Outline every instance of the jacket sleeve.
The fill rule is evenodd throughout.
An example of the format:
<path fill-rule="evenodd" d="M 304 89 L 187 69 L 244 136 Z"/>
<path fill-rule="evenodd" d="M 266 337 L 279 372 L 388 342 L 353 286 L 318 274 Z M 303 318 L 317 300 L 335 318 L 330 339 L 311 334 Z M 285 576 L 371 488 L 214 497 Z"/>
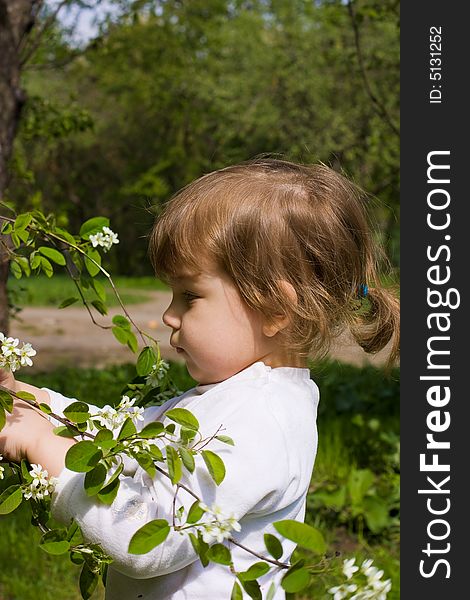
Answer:
<path fill-rule="evenodd" d="M 133 555 L 128 553 L 129 542 L 136 531 L 153 519 L 166 519 L 171 525 L 173 518 L 173 502 L 176 489 L 168 478 L 158 473 L 153 480 L 140 468 L 133 477 L 120 475 L 120 488 L 112 505 L 104 505 L 95 498 L 88 497 L 84 490 L 84 475 L 64 469 L 59 477 L 52 504 L 53 516 L 58 520 L 68 524 L 73 517 L 79 525 L 87 542 L 100 544 L 104 551 L 113 558 L 113 568 L 132 578 L 150 578 L 166 574 L 183 568 L 198 559 L 188 536 L 172 529 L 164 543 L 144 555 Z M 288 486 L 287 463 L 283 444 L 278 443 L 278 427 L 264 414 L 255 415 L 253 408 L 250 416 L 237 411 L 225 418 L 226 433 L 235 438 L 235 446 L 226 445 L 215 439 L 206 448 L 218 453 L 226 465 L 226 476 L 220 486 L 215 485 L 200 455 L 196 456 L 196 467 L 193 474 L 184 473 L 180 482 L 189 488 L 206 504 L 219 506 L 227 516 L 233 516 L 241 522 L 242 530 L 236 537 L 243 536 L 243 517 L 250 518 L 248 513 L 265 514 L 280 503 L 284 489 Z M 178 488 L 175 506 L 176 511 L 183 505 L 185 515 L 196 498 L 182 488 Z M 213 421 L 206 432 L 210 437 L 215 431 Z M 258 428 L 262 419 L 263 429 Z"/>

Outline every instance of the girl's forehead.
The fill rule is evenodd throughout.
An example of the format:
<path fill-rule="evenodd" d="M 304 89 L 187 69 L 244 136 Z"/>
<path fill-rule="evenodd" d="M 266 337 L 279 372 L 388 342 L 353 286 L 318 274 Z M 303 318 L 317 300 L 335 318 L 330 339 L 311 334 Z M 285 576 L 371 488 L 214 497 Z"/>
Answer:
<path fill-rule="evenodd" d="M 207 265 L 197 270 L 183 267 L 179 269 L 169 277 L 169 284 L 181 284 L 199 282 L 203 283 L 203 282 L 211 279 L 221 274 L 220 273 L 215 265 Z"/>

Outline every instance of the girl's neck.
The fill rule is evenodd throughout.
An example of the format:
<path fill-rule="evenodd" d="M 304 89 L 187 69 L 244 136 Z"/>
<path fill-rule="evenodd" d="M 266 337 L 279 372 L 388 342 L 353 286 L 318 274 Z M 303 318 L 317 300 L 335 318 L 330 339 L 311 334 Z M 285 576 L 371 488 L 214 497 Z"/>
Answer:
<path fill-rule="evenodd" d="M 272 368 L 285 367 L 304 368 L 308 368 L 307 358 L 291 353 L 286 353 L 278 352 L 276 353 L 270 353 L 265 356 L 260 358 L 259 360 L 268 366 Z"/>

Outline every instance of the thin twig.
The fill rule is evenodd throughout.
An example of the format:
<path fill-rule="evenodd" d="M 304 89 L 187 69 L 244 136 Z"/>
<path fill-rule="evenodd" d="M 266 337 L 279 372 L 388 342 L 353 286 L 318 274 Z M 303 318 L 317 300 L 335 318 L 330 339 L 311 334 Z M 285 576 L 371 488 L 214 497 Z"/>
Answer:
<path fill-rule="evenodd" d="M 42 411 L 38 402 L 23 398 L 13 391 L 7 388 L 0 384 L 0 390 L 6 392 L 18 400 L 24 402 L 30 406 L 38 412 L 40 416 L 48 420 L 48 416 L 55 419 L 68 427 L 76 429 L 77 435 L 90 437 L 94 440 L 95 436 L 87 432 L 82 432 L 72 423 L 67 419 L 56 414 L 51 412 L 47 415 Z"/>
<path fill-rule="evenodd" d="M 383 118 L 397 136 L 399 136 L 400 132 L 393 122 L 384 105 L 373 92 L 370 85 L 366 70 L 361 46 L 360 35 L 352 0 L 348 0 L 347 5 L 354 33 L 355 45 L 361 76 L 367 93 L 377 114 Z"/>
<path fill-rule="evenodd" d="M 221 429 L 222 427 L 222 423 L 218 428 L 216 432 L 209 438 L 204 443 L 200 448 L 196 448 L 197 444 L 201 443 L 204 440 L 200 440 L 196 445 L 191 448 L 193 450 L 199 451 L 212 441 L 217 435 Z"/>
<path fill-rule="evenodd" d="M 41 44 L 42 38 L 47 29 L 51 27 L 56 19 L 58 14 L 63 7 L 71 1 L 69 0 L 63 0 L 59 4 L 56 9 L 45 21 L 43 25 L 35 35 L 31 42 L 28 49 L 23 57 L 20 62 L 20 67 L 22 67 L 32 56 Z M 19 48 L 19 52 L 22 52 L 25 48 L 27 44 L 21 44 L 22 47 Z"/>

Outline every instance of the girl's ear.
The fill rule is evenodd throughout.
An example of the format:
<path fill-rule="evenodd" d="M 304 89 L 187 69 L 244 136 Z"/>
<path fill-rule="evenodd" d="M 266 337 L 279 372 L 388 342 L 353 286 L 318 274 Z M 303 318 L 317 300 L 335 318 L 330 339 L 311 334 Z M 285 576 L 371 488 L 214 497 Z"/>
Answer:
<path fill-rule="evenodd" d="M 272 337 L 284 329 L 290 324 L 291 320 L 290 316 L 285 314 L 279 314 L 274 317 L 274 320 L 269 323 L 265 323 L 263 326 L 263 334 L 268 337 Z M 293 305 L 297 305 L 297 294 L 292 284 L 285 280 L 279 280 L 277 283 Z"/>

